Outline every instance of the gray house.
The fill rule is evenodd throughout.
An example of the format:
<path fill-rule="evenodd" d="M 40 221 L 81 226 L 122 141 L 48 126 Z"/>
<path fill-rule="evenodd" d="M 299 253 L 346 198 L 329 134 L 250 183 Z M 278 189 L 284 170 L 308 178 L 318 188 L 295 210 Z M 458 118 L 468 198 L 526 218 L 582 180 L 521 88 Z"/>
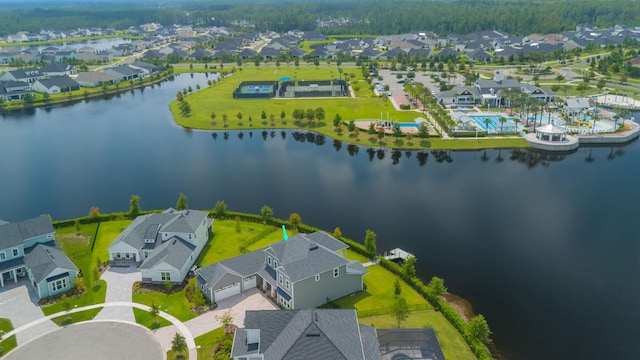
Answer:
<path fill-rule="evenodd" d="M 78 276 L 79 270 L 57 246 L 54 235 L 54 230 L 49 217 L 44 215 L 39 217 L 14 223 L 0 223 L 0 286 L 4 287 L 7 281 L 17 282 L 19 278 L 28 276 L 30 282 L 36 290 L 39 298 L 55 295 L 71 289 L 74 285 L 74 279 Z"/>
<path fill-rule="evenodd" d="M 346 259 L 347 245 L 322 231 L 310 234 L 298 234 L 288 239 L 273 244 L 269 247 L 216 263 L 197 270 L 197 285 L 209 300 L 216 302 L 254 287 L 268 291 L 277 302 L 287 308 L 294 309 L 312 308 L 349 294 L 363 290 L 363 276 L 368 272 L 359 262 Z"/>
<path fill-rule="evenodd" d="M 231 355 L 234 360 L 287 360 L 291 359 L 340 360 L 376 360 L 381 359 L 380 348 L 375 328 L 359 324 L 355 310 L 314 309 L 293 311 L 247 311 L 244 320 L 244 328 L 237 329 L 234 338 Z"/>

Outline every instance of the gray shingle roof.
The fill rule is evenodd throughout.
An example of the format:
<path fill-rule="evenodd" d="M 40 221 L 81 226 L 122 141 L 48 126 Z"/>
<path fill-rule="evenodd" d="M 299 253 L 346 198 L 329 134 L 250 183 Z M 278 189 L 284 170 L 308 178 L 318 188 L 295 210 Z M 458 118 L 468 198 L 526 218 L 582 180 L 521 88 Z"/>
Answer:
<path fill-rule="evenodd" d="M 246 277 L 258 273 L 259 270 L 265 266 L 264 260 L 265 258 L 263 251 L 254 251 L 249 253 L 238 256 L 210 265 L 201 268 L 197 270 L 198 275 L 202 276 L 206 281 L 208 286 L 215 286 L 216 284 L 225 274 L 230 273 L 243 277 Z"/>
<path fill-rule="evenodd" d="M 260 329 L 260 335 L 259 351 L 263 354 L 265 360 L 276 359 L 339 359 L 360 360 L 379 359 L 377 339 L 372 339 L 367 332 L 364 343 L 362 337 L 355 310 L 310 309 L 295 311 L 247 311 L 244 323 L 244 329 Z M 232 356 L 240 356 L 248 352 L 247 344 L 243 341 L 246 337 L 235 340 L 232 351 Z M 363 344 L 374 348 L 365 350 Z M 374 354 L 370 359 L 365 354 Z"/>
<path fill-rule="evenodd" d="M 5 249 L 21 245 L 26 240 L 47 234 L 53 234 L 54 230 L 49 217 L 45 215 L 41 215 L 41 216 L 34 218 L 14 223 L 8 223 L 0 226 L 0 249 Z"/>
<path fill-rule="evenodd" d="M 61 76 L 44 79 L 36 80 L 48 89 L 54 86 L 72 88 L 81 86 L 77 82 L 69 77 L 70 76 L 64 75 L 66 76 Z"/>
<path fill-rule="evenodd" d="M 187 262 L 189 261 L 191 256 L 196 248 L 195 246 L 179 238 L 174 236 L 157 247 L 142 263 L 139 267 L 141 269 L 150 269 L 163 262 L 177 269 L 182 269 Z"/>
<path fill-rule="evenodd" d="M 419 349 L 425 359 L 444 360 L 445 358 L 433 328 L 412 328 L 410 329 L 376 329 L 378 340 L 380 348 L 392 356 L 393 349 Z"/>
<path fill-rule="evenodd" d="M 53 271 L 59 268 L 70 271 L 78 271 L 77 268 L 63 252 L 55 247 L 39 244 L 24 256 L 24 261 L 26 266 L 31 272 L 37 284 L 38 283 L 47 278 L 51 273 Z"/>

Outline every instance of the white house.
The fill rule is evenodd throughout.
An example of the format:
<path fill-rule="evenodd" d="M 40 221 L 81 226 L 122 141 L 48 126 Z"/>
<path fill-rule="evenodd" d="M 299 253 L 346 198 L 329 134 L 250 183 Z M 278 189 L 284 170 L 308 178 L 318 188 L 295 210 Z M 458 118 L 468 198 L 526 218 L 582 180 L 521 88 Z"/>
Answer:
<path fill-rule="evenodd" d="M 213 219 L 209 219 L 206 212 L 193 210 L 185 210 L 179 211 L 171 208 L 161 213 L 156 213 L 139 216 L 112 243 L 108 248 L 111 263 L 126 262 L 135 263 L 142 271 L 142 281 L 152 283 L 163 283 L 167 281 L 174 283 L 181 283 L 184 279 L 208 240 L 212 230 Z"/>

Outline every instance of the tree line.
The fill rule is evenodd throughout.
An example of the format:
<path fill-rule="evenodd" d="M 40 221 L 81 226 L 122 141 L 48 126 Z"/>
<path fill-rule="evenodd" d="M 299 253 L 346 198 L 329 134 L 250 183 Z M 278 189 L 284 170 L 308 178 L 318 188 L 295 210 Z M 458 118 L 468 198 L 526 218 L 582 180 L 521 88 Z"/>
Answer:
<path fill-rule="evenodd" d="M 23 30 L 36 32 L 44 28 L 63 30 L 69 28 L 100 26 L 119 29 L 150 22 L 159 22 L 163 24 L 188 24 L 198 26 L 228 26 L 237 27 L 239 20 L 246 20 L 247 31 L 271 31 L 284 32 L 292 29 L 309 30 L 319 30 L 328 35 L 351 34 L 393 34 L 423 30 L 430 30 L 440 34 L 466 34 L 479 31 L 496 30 L 516 35 L 526 35 L 532 33 L 551 33 L 575 30 L 576 24 L 589 23 L 604 28 L 621 23 L 632 26 L 640 24 L 640 6 L 630 6 L 628 0 L 539 0 L 535 1 L 513 0 L 498 1 L 492 0 L 464 0 L 450 1 L 428 0 L 375 0 L 307 1 L 297 0 L 289 2 L 228 2 L 218 3 L 188 2 L 175 7 L 155 8 L 149 3 L 121 4 L 98 4 L 58 7 L 16 8 L 0 13 L 0 37 Z M 325 20 L 346 18 L 351 20 L 339 27 L 318 28 L 317 20 Z"/>

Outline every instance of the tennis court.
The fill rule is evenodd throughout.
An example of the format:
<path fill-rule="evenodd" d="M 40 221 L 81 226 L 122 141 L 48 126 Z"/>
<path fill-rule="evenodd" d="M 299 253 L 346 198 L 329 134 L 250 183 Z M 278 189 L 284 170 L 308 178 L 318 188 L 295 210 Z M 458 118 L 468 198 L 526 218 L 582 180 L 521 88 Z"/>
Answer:
<path fill-rule="evenodd" d="M 246 86 L 242 86 L 240 90 L 242 94 L 251 94 L 255 93 L 262 94 L 269 93 L 273 92 L 273 85 L 244 85 Z"/>

